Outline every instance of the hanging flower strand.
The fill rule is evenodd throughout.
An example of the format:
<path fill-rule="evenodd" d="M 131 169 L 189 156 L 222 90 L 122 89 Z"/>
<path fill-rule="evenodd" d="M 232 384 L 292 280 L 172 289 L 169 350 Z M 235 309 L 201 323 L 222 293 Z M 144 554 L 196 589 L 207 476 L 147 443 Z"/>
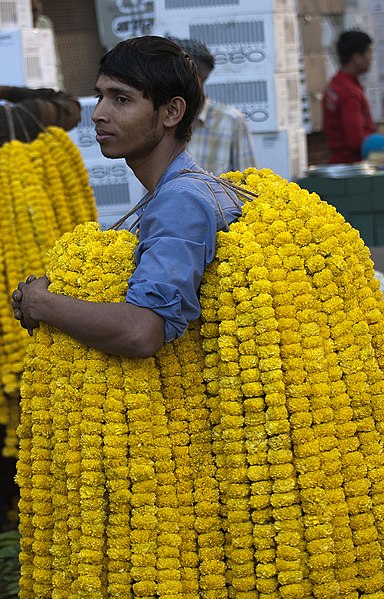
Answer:
<path fill-rule="evenodd" d="M 22 568 L 21 597 L 32 597 L 34 586 L 42 597 L 119 597 L 236 599 L 347 599 L 379 599 L 384 591 L 383 568 L 384 459 L 382 449 L 382 431 L 384 426 L 381 333 L 384 312 L 369 254 L 356 231 L 329 205 L 267 169 L 248 169 L 243 173 L 229 173 L 223 177 L 257 193 L 257 199 L 245 203 L 239 221 L 217 236 L 216 259 L 205 271 L 201 289 L 202 316 L 181 339 L 162 348 L 154 359 L 136 360 L 108 356 L 88 349 L 58 332 L 53 335 L 42 325 L 29 348 L 24 374 L 18 479 L 21 489 Z M 63 235 L 52 250 L 48 272 L 52 291 L 92 301 L 124 301 L 127 281 L 134 268 L 133 254 L 136 240 L 128 231 L 102 231 L 91 222 Z M 41 372 L 41 390 L 49 389 L 51 402 L 36 403 L 33 377 L 36 355 L 50 362 Z M 52 441 L 43 456 L 37 451 L 42 433 L 39 422 L 47 423 Z M 66 562 L 67 596 L 59 580 Z M 69 543 L 60 533 L 68 529 Z M 52 513 L 58 515 L 57 523 L 52 526 Z M 67 507 L 62 508 L 67 486 Z"/>

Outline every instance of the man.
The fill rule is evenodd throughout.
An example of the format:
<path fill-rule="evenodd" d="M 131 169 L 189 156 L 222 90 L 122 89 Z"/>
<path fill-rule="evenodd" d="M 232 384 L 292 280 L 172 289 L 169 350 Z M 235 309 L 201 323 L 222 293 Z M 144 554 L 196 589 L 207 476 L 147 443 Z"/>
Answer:
<path fill-rule="evenodd" d="M 21 141 L 32 141 L 46 127 L 55 125 L 69 131 L 77 124 L 81 117 L 81 108 L 77 99 L 68 93 L 62 92 L 57 92 L 52 89 L 46 88 L 33 89 L 20 87 L 0 86 L 0 146 L 12 139 L 17 139 Z"/>
<path fill-rule="evenodd" d="M 369 35 L 361 31 L 352 30 L 343 32 L 339 37 L 337 43 L 337 52 L 341 67 L 329 83 L 324 93 L 322 108 L 323 108 L 323 128 L 330 154 L 330 163 L 352 163 L 361 161 L 361 146 L 364 139 L 375 131 L 375 125 L 372 118 L 369 104 L 359 78 L 363 74 L 369 70 L 372 60 L 372 40 Z"/>
<path fill-rule="evenodd" d="M 148 192 L 141 204 L 140 212 L 139 243 L 135 255 L 137 267 L 129 282 L 126 303 L 92 303 L 51 293 L 47 289 L 49 282 L 45 276 L 38 279 L 32 276 L 20 284 L 12 295 L 15 318 L 30 331 L 42 321 L 59 329 L 86 345 L 107 353 L 140 358 L 154 355 L 164 343 L 181 336 L 190 322 L 200 315 L 198 292 L 204 270 L 215 254 L 216 233 L 239 216 L 241 210 L 238 202 L 224 191 L 221 185 L 197 166 L 185 150 L 191 134 L 191 126 L 203 103 L 202 85 L 193 61 L 175 42 L 156 36 L 144 36 L 123 41 L 102 58 L 96 86 L 98 101 L 93 114 L 97 140 L 105 157 L 124 159 Z"/>
<path fill-rule="evenodd" d="M 256 162 L 252 137 L 245 115 L 234 107 L 227 104 L 217 103 L 205 96 L 204 106 L 193 123 L 193 132 L 191 140 L 188 145 L 188 150 L 196 162 L 207 171 L 217 175 L 226 172 L 238 170 L 242 171 L 249 167 L 256 167 Z M 188 39 L 180 39 L 172 37 L 192 58 L 196 64 L 203 86 L 214 67 L 215 61 L 213 56 L 205 45 L 199 41 Z"/>

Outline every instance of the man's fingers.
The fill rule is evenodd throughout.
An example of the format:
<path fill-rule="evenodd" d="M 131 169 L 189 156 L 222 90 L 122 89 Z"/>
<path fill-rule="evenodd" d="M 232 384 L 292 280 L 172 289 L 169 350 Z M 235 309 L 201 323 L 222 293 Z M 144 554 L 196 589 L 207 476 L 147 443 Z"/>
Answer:
<path fill-rule="evenodd" d="M 19 308 L 15 308 L 14 311 L 14 318 L 18 320 L 21 320 L 22 318 L 22 312 Z"/>
<path fill-rule="evenodd" d="M 19 290 L 17 289 L 13 291 L 12 296 L 12 300 L 14 300 L 16 302 L 20 302 L 22 298 L 22 292 Z"/>
<path fill-rule="evenodd" d="M 36 280 L 36 276 L 32 274 L 27 277 L 27 278 L 25 282 L 21 281 L 18 285 L 17 289 L 13 291 L 12 296 L 11 296 L 14 301 L 19 302 L 22 300 L 22 291 L 24 286 Z"/>
<path fill-rule="evenodd" d="M 16 320 L 20 321 L 21 326 L 27 330 L 29 335 L 33 335 L 33 329 L 39 326 L 39 322 L 31 318 L 25 318 L 25 316 L 22 309 L 23 297 L 26 286 L 36 280 L 36 276 L 32 274 L 27 277 L 25 282 L 21 281 L 18 285 L 17 289 L 13 291 L 11 296 L 12 300 L 11 304 L 12 304 L 13 313 Z"/>

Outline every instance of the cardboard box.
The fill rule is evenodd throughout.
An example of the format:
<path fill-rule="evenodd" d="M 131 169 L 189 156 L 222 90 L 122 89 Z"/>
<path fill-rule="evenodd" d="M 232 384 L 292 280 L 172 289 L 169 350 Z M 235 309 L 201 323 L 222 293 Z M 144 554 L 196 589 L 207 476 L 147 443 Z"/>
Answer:
<path fill-rule="evenodd" d="M 384 72 L 384 61 L 382 58 L 384 55 L 384 13 L 374 15 L 373 22 L 374 55 L 376 59 L 376 67 L 379 75 L 381 76 Z"/>
<path fill-rule="evenodd" d="M 315 16 L 308 15 L 299 17 L 298 18 L 300 35 L 304 54 L 320 54 L 324 52 L 334 52 L 337 39 L 339 35 L 345 28 L 343 15 L 323 16 Z"/>
<path fill-rule="evenodd" d="M 322 131 L 323 127 L 322 106 L 322 102 L 323 92 L 316 92 L 318 93 L 307 94 L 309 93 L 304 94 L 302 100 L 303 125 L 307 133 L 312 133 Z"/>
<path fill-rule="evenodd" d="M 329 80 L 333 77 L 340 67 L 336 53 L 324 52 L 323 53 L 307 55 L 303 56 L 304 80 L 304 84 L 307 84 L 307 91 L 314 93 L 323 92 Z"/>
<path fill-rule="evenodd" d="M 338 60 L 336 54 L 324 52 L 320 54 L 303 55 L 303 87 L 304 93 L 315 94 L 322 94 L 331 78 L 335 75 L 339 68 Z"/>
<path fill-rule="evenodd" d="M 366 96 L 370 105 L 373 120 L 376 122 L 382 120 L 383 116 L 382 93 L 380 87 L 373 87 L 371 88 L 366 88 L 365 90 Z"/>
<path fill-rule="evenodd" d="M 368 34 L 373 36 L 374 30 L 374 20 L 373 15 L 369 13 L 353 12 L 346 12 L 344 16 L 344 29 L 349 30 L 354 29 L 363 31 Z"/>
<path fill-rule="evenodd" d="M 239 16 L 223 16 L 203 18 L 196 15 L 193 19 L 181 21 L 165 21 L 155 20 L 154 33 L 158 35 L 167 36 L 171 35 L 183 39 L 195 39 L 205 44 L 215 58 L 215 70 L 210 74 L 210 79 L 223 75 L 237 75 L 240 70 L 242 75 L 247 74 L 281 72 L 298 70 L 298 27 L 296 14 L 266 13 L 257 14 L 253 12 Z"/>
<path fill-rule="evenodd" d="M 0 0 L 0 29 L 23 28 L 33 28 L 33 20 L 31 0 Z"/>
<path fill-rule="evenodd" d="M 291 181 L 303 176 L 308 166 L 308 158 L 306 132 L 303 128 L 280 131 L 261 133 L 254 133 L 253 136 L 257 167 L 260 168 L 270 168 L 277 174 Z"/>
<path fill-rule="evenodd" d="M 297 11 L 298 15 L 302 16 L 309 15 L 328 15 L 343 14 L 345 9 L 344 4 L 344 0 L 297 0 Z"/>
<path fill-rule="evenodd" d="M 95 197 L 99 220 L 103 228 L 107 228 L 121 217 L 126 214 L 136 205 L 146 192 L 141 184 L 126 164 L 124 159 L 110 159 L 106 158 L 101 155 L 102 157 L 84 160 L 85 165 Z M 125 224 L 129 224 L 135 220 L 134 215 Z"/>
<path fill-rule="evenodd" d="M 252 78 L 240 75 L 229 78 L 216 78 L 213 82 L 208 81 L 206 85 L 206 95 L 214 100 L 232 105 L 246 114 L 251 132 L 267 132 L 300 127 L 302 122 L 300 100 L 299 72 L 279 74 L 261 74 Z"/>
<path fill-rule="evenodd" d="M 328 80 L 328 76 L 326 66 L 326 59 L 327 55 L 324 53 L 316 54 L 307 55 L 303 56 L 305 73 L 305 82 L 307 93 L 315 93 L 324 90 Z"/>
<path fill-rule="evenodd" d="M 114 46 L 119 42 L 130 37 L 151 34 L 154 23 L 154 0 L 142 0 L 139 2 L 118 2 L 115 0 L 95 0 L 96 15 L 100 41 L 103 46 L 108 49 Z"/>
<path fill-rule="evenodd" d="M 31 88 L 46 87 L 57 88 L 55 48 L 52 31 L 45 29 L 9 29 L 0 31 L 0 51 L 1 55 L 0 68 L 0 80 L 3 85 L 26 86 Z"/>
<path fill-rule="evenodd" d="M 156 0 L 155 5 L 155 20 L 161 22 L 180 22 L 193 19 L 198 16 L 209 18 L 214 21 L 217 17 L 224 16 L 238 16 L 251 13 L 257 14 L 274 12 L 279 13 L 291 14 L 296 13 L 296 7 L 295 0 Z"/>
<path fill-rule="evenodd" d="M 384 5 L 383 0 L 344 0 L 345 4 L 345 13 L 353 12 L 354 13 L 358 12 L 361 13 L 372 13 L 370 14 L 383 13 L 384 11 Z"/>
<path fill-rule="evenodd" d="M 78 98 L 81 108 L 81 118 L 77 125 L 73 129 L 68 132 L 72 140 L 79 149 L 84 159 L 102 158 L 100 147 L 96 140 L 95 125 L 91 117 L 95 106 L 97 102 L 96 98 L 92 96 Z"/>

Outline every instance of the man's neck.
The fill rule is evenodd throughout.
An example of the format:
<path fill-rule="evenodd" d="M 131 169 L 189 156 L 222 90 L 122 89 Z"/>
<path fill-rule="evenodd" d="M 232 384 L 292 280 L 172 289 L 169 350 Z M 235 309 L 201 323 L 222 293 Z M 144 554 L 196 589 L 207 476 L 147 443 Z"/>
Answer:
<path fill-rule="evenodd" d="M 350 65 L 345 65 L 339 70 L 342 72 L 353 76 L 357 78 L 358 78 L 360 74 L 353 65 L 349 64 Z"/>
<path fill-rule="evenodd" d="M 173 161 L 182 151 L 186 149 L 186 143 L 178 141 L 168 148 L 155 148 L 151 156 L 139 159 L 138 161 L 130 164 L 127 162 L 128 166 L 132 169 L 136 177 L 149 192 L 153 192 L 154 191 L 164 172 Z"/>

